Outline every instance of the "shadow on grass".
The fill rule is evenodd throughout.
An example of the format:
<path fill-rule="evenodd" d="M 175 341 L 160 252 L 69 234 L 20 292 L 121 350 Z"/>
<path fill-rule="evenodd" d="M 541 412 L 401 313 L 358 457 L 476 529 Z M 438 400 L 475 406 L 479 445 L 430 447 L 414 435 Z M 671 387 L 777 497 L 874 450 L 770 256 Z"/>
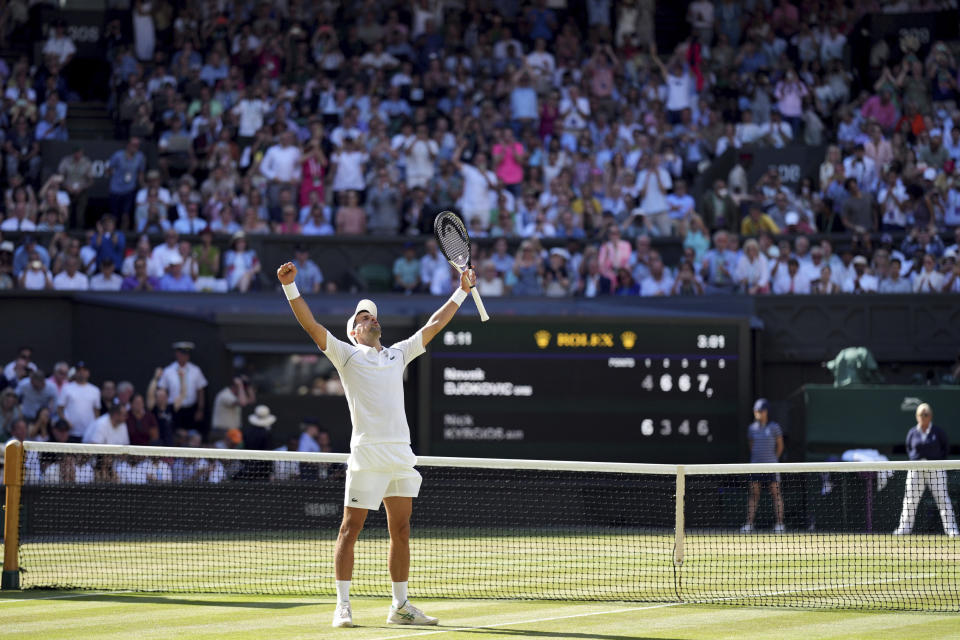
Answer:
<path fill-rule="evenodd" d="M 540 631 L 512 628 L 505 625 L 501 627 L 468 627 L 452 625 L 399 627 L 395 625 L 388 626 L 374 625 L 356 625 L 359 627 L 387 629 L 394 631 L 402 629 L 408 630 L 419 629 L 426 631 L 435 630 L 439 633 L 445 632 L 449 633 L 480 634 L 494 636 L 499 635 L 516 637 L 573 639 L 590 640 L 686 640 L 678 638 L 655 638 L 643 635 L 621 634 L 582 633 L 567 631 Z M 400 639 L 404 636 L 396 636 Z"/>
<path fill-rule="evenodd" d="M 37 600 L 52 599 L 77 600 L 136 605 L 137 604 L 154 604 L 246 608 L 283 609 L 323 605 L 330 605 L 331 601 L 320 599 L 314 602 L 293 602 L 273 600 L 232 600 L 228 594 L 210 594 L 211 599 L 193 599 L 181 597 L 156 594 L 132 593 L 72 593 L 67 596 L 49 596 L 39 595 L 43 592 L 31 592 L 37 595 Z M 226 598 L 222 600 L 215 599 L 218 597 Z M 32 598 L 21 598 L 26 601 Z"/>

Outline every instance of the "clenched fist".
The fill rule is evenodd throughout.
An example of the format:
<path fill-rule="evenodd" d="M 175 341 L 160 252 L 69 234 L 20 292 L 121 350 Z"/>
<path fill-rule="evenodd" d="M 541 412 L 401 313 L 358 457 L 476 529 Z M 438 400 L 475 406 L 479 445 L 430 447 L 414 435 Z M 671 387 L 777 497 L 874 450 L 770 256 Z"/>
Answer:
<path fill-rule="evenodd" d="M 277 275 L 278 279 L 282 285 L 287 285 L 293 283 L 297 274 L 297 267 L 291 262 L 287 262 L 277 269 Z"/>

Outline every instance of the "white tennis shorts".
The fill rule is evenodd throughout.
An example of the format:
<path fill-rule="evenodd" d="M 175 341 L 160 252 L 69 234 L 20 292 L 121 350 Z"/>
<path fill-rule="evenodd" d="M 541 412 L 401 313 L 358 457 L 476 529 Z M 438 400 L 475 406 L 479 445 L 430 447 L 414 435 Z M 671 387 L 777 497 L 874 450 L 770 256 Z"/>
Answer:
<path fill-rule="evenodd" d="M 409 444 L 399 443 L 359 445 L 353 449 L 348 459 L 344 502 L 345 506 L 375 510 L 379 510 L 383 498 L 396 496 L 409 497 L 418 497 L 422 476 L 413 468 L 417 460 Z"/>

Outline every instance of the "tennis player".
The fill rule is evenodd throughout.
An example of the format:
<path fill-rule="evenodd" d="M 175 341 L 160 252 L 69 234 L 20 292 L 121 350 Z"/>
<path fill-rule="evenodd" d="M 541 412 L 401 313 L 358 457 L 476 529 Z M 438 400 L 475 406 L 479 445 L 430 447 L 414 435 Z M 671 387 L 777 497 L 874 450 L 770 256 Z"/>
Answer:
<path fill-rule="evenodd" d="M 450 321 L 476 282 L 476 276 L 472 269 L 461 274 L 460 284 L 451 297 L 413 336 L 389 347 L 382 346 L 376 305 L 370 300 L 361 300 L 345 324 L 349 343 L 338 340 L 316 321 L 294 282 L 298 270 L 291 261 L 278 268 L 277 275 L 297 320 L 339 372 L 351 414 L 352 430 L 344 500 L 344 514 L 335 551 L 337 605 L 333 620 L 333 627 L 353 627 L 349 595 L 354 559 L 354 546 L 369 510 L 378 510 L 382 501 L 385 505 L 390 539 L 388 565 L 392 581 L 393 600 L 386 622 L 391 624 L 436 625 L 439 619 L 426 615 L 407 600 L 407 589 L 410 560 L 409 551 L 410 519 L 413 499 L 419 492 L 422 477 L 414 468 L 417 459 L 412 452 L 403 396 L 403 372 L 412 360 L 425 352 L 425 347 Z"/>

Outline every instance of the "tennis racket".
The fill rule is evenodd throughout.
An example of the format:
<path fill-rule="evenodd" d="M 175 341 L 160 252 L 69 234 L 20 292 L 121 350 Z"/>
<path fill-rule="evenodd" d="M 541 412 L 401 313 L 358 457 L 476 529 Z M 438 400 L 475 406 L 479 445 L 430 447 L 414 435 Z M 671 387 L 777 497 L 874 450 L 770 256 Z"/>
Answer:
<path fill-rule="evenodd" d="M 454 213 L 450 211 L 443 211 L 436 218 L 434 224 L 434 231 L 440 250 L 454 268 L 461 274 L 466 270 L 473 268 L 470 258 L 470 242 L 467 230 L 460 218 Z M 476 287 L 471 287 L 471 292 L 482 321 L 486 322 L 489 318 Z"/>

